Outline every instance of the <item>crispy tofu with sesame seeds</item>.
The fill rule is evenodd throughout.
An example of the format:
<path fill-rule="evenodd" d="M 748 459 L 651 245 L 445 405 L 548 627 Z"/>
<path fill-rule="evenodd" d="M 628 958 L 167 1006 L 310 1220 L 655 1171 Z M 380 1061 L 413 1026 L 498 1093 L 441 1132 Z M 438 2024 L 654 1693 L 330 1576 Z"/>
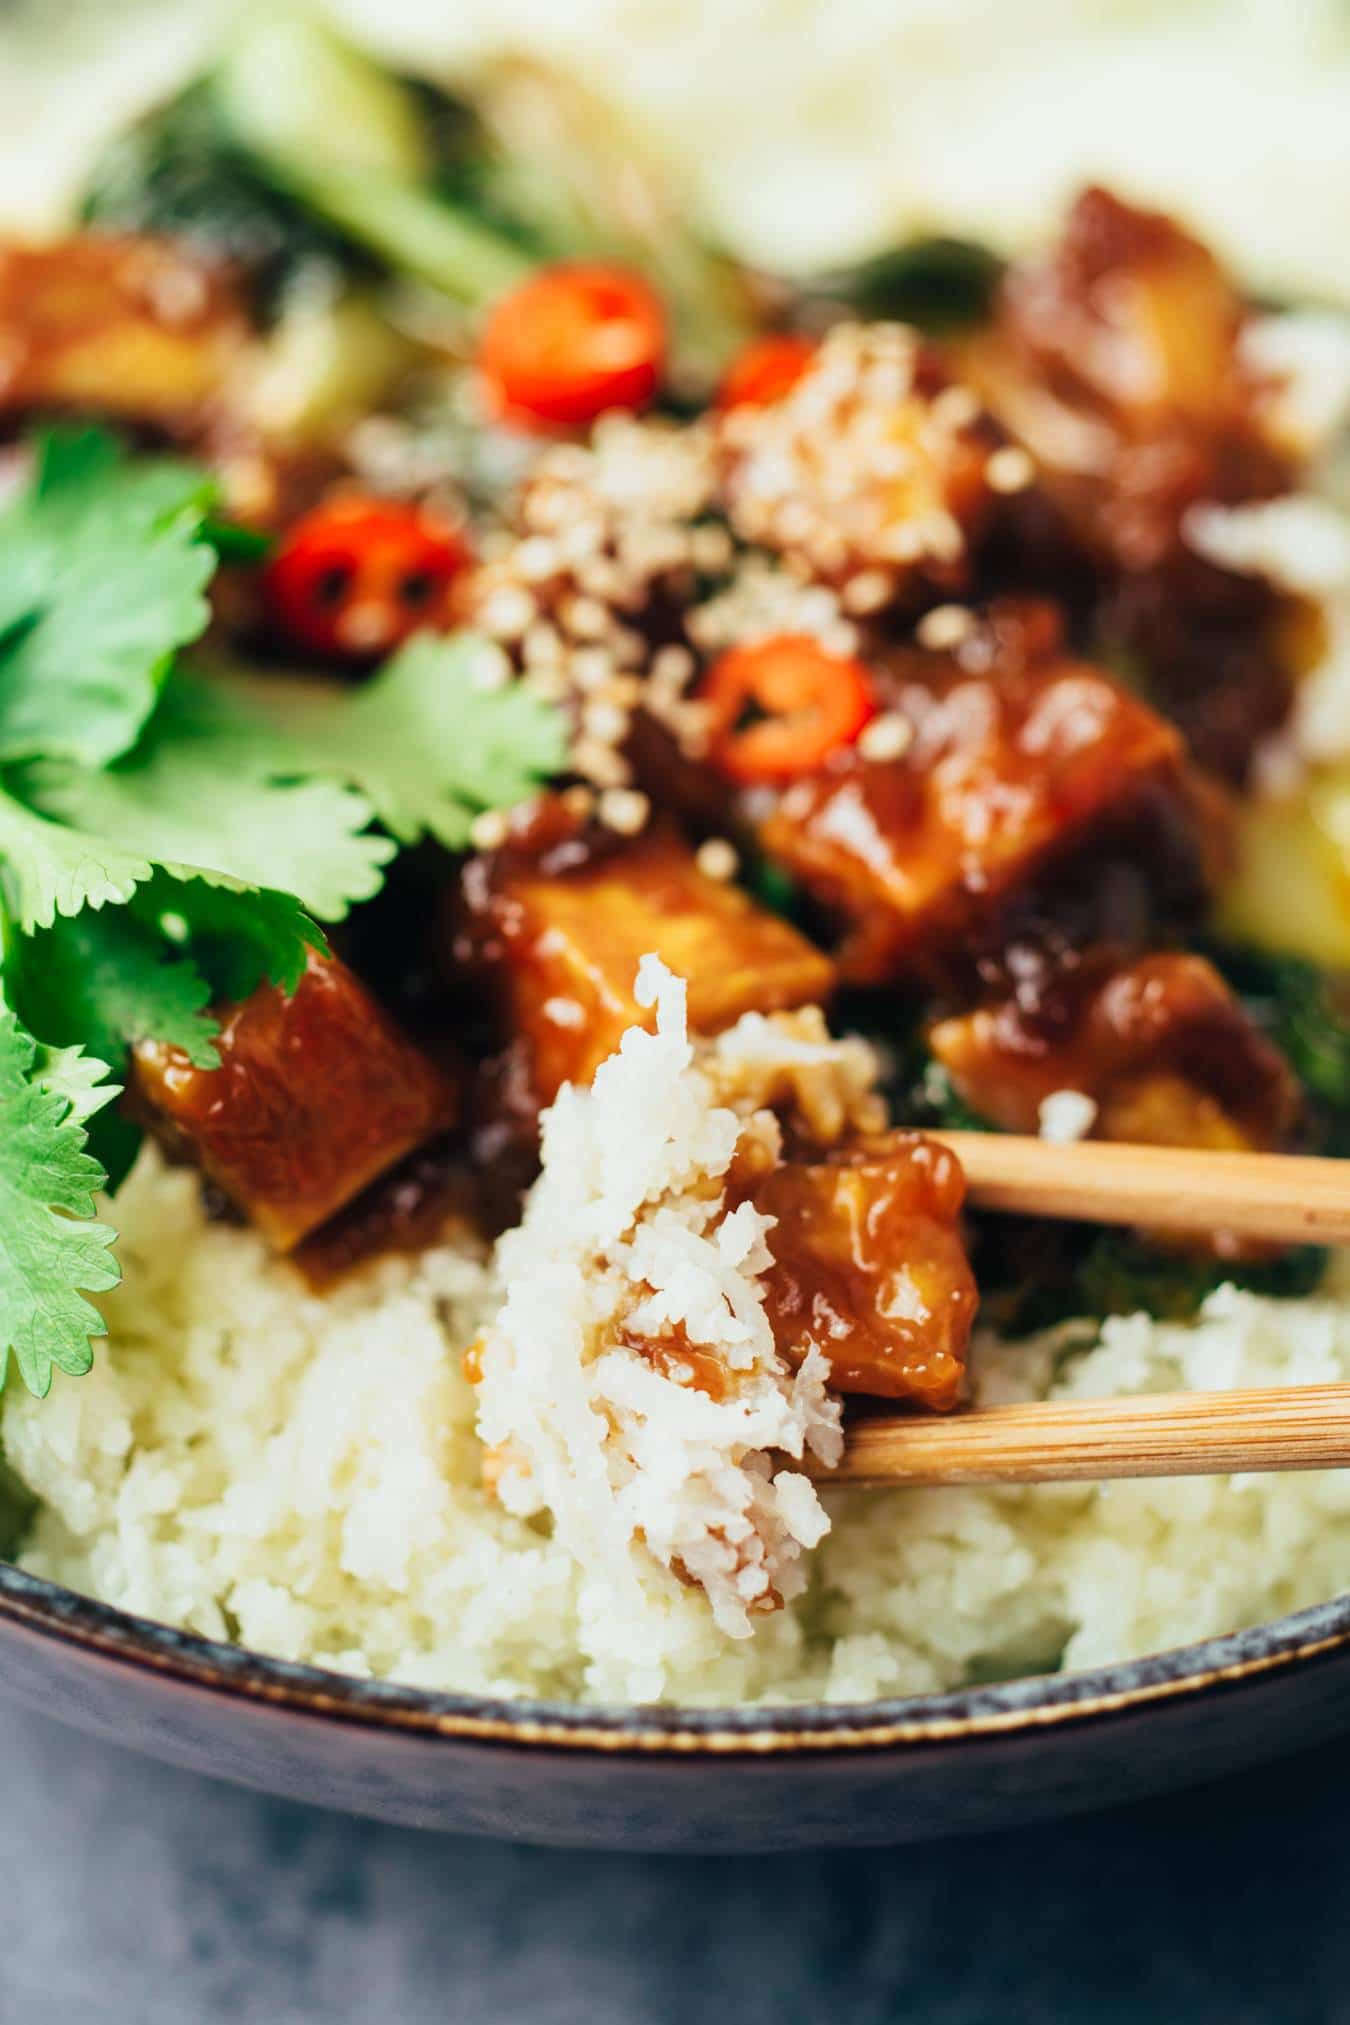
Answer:
<path fill-rule="evenodd" d="M 979 1296 L 958 1227 L 965 1187 L 958 1161 L 943 1145 L 918 1133 L 896 1131 L 812 1157 L 783 1161 L 749 1184 L 746 1194 L 760 1212 L 776 1219 L 766 1238 L 774 1262 L 765 1277 L 766 1305 L 778 1349 L 794 1368 L 814 1343 L 830 1362 L 830 1385 L 839 1391 L 905 1400 L 930 1409 L 948 1410 L 959 1403 L 964 1383 L 965 1355 Z"/>
<path fill-rule="evenodd" d="M 536 813 L 530 830 L 467 865 L 457 914 L 456 955 L 484 974 L 535 1106 L 548 1105 L 566 1081 L 584 1086 L 631 1026 L 650 1026 L 651 1016 L 633 996 L 642 957 L 653 952 L 688 983 L 688 1015 L 693 1032 L 715 1034 L 749 1011 L 771 1013 L 827 1000 L 834 984 L 833 964 L 789 923 L 765 911 L 728 880 L 712 877 L 673 829 L 659 823 L 630 836 L 570 817 L 558 798 Z"/>
<path fill-rule="evenodd" d="M 290 996 L 264 982 L 243 1003 L 221 1011 L 217 1069 L 197 1068 L 180 1049 L 162 1042 L 140 1042 L 134 1049 L 132 1103 L 170 1151 L 194 1160 L 280 1251 L 289 1251 L 397 1162 L 454 1123 L 458 1091 L 445 1071 L 403 1035 L 345 964 L 313 953 L 295 990 Z"/>
<path fill-rule="evenodd" d="M 0 415 L 71 411 L 103 415 L 175 433 L 191 431 L 220 401 L 224 384 L 250 337 L 249 322 L 227 271 L 198 257 L 179 242 L 88 233 L 48 247 L 0 247 Z"/>
<path fill-rule="evenodd" d="M 1021 896 L 1068 861 L 1077 879 L 1094 849 L 1125 845 L 1145 881 L 1154 876 L 1147 860 L 1168 844 L 1153 884 L 1202 882 L 1203 856 L 1178 731 L 1098 668 L 1069 656 L 1055 644 L 1055 629 L 1010 606 L 995 609 L 950 654 L 900 650 L 880 673 L 890 710 L 910 726 L 909 740 L 890 758 L 872 758 L 859 746 L 840 751 L 818 772 L 789 785 L 758 824 L 758 842 L 843 928 L 836 959 L 847 982 L 877 984 L 899 979 L 946 983 L 950 963 L 999 946 L 1006 919 Z"/>
<path fill-rule="evenodd" d="M 1299 1090 L 1287 1063 L 1252 1020 L 1212 963 L 1188 952 L 1161 952 L 1129 960 L 1100 952 L 1050 969 L 1036 987 L 957 1016 L 939 1019 L 928 1032 L 928 1045 L 964 1104 L 1003 1130 L 1034 1133 L 1051 1122 L 1047 1109 L 1059 1094 L 1073 1091 L 1088 1101 L 1080 1114 L 1092 1137 L 1152 1143 L 1270 1151 L 1287 1143 L 1300 1110 Z"/>
<path fill-rule="evenodd" d="M 987 519 L 994 494 L 1022 490 L 1034 474 L 1025 450 L 1008 445 L 970 388 L 952 382 L 914 330 L 899 324 L 840 324 L 825 337 L 804 373 L 781 399 L 759 406 L 735 406 L 719 420 L 724 496 L 731 524 L 742 540 L 781 556 L 806 580 L 835 587 L 845 613 L 860 618 L 918 594 L 961 587 L 970 576 L 972 545 Z"/>

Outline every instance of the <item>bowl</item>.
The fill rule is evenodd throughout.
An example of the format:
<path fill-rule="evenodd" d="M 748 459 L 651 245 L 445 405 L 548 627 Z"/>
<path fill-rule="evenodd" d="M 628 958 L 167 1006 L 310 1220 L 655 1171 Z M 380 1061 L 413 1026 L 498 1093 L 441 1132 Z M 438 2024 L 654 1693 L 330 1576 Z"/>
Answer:
<path fill-rule="evenodd" d="M 719 1852 L 893 1844 L 1005 1827 L 1177 1788 L 1307 1747 L 1350 1727 L 1350 1596 L 1220 1639 L 1096 1670 L 871 1703 L 740 1709 L 626 1708 L 494 1699 L 372 1683 L 210 1642 L 81 1597 L 10 1567 L 0 1566 L 0 1687 L 27 1706 L 179 1766 L 297 1800 L 416 1827 L 605 1850 Z"/>

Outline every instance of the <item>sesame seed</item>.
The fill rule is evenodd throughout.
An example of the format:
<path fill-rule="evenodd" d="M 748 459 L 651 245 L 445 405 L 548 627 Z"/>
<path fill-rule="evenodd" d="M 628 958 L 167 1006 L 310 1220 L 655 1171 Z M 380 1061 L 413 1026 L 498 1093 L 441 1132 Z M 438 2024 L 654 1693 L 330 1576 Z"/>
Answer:
<path fill-rule="evenodd" d="M 956 603 L 936 606 L 921 618 L 916 628 L 916 638 L 920 646 L 929 651 L 943 651 L 957 647 L 969 637 L 975 626 L 975 619 L 969 609 Z"/>
<path fill-rule="evenodd" d="M 1035 479 L 1035 465 L 1025 449 L 1014 445 L 1006 445 L 994 452 L 985 463 L 985 478 L 991 489 L 999 494 L 1012 494 L 1025 489 Z"/>
<path fill-rule="evenodd" d="M 557 574 L 562 564 L 558 544 L 545 536 L 530 536 L 518 543 L 512 553 L 512 563 L 516 572 L 528 582 L 544 581 Z"/>
<path fill-rule="evenodd" d="M 868 761 L 886 761 L 900 758 L 912 742 L 913 728 L 909 720 L 900 713 L 891 711 L 882 713 L 870 721 L 864 728 L 858 740 L 858 750 Z"/>
<path fill-rule="evenodd" d="M 555 665 L 562 659 L 563 643 L 556 629 L 546 621 L 538 620 L 528 628 L 523 638 L 521 649 L 526 667 Z"/>
<path fill-rule="evenodd" d="M 485 643 L 476 659 L 472 674 L 472 686 L 477 690 L 485 692 L 498 691 L 507 687 L 511 679 L 511 665 L 506 655 L 496 645 Z"/>
<path fill-rule="evenodd" d="M 536 618 L 538 609 L 534 597 L 520 585 L 507 584 L 494 589 L 488 597 L 479 615 L 479 622 L 485 630 L 500 640 L 513 641 L 521 638 Z"/>
<path fill-rule="evenodd" d="M 476 849 L 485 851 L 497 849 L 506 842 L 510 830 L 506 813 L 498 808 L 481 812 L 475 817 L 470 827 L 470 840 Z"/>
<path fill-rule="evenodd" d="M 579 586 L 587 597 L 603 602 L 622 599 L 631 593 L 632 586 L 628 574 L 617 562 L 602 556 L 589 561 L 578 570 Z"/>
<path fill-rule="evenodd" d="M 629 782 L 629 769 L 622 757 L 611 745 L 583 736 L 574 741 L 570 756 L 573 769 L 586 780 L 603 789 L 622 787 Z"/>
<path fill-rule="evenodd" d="M 600 823 L 621 835 L 636 836 L 646 825 L 650 812 L 651 804 L 647 796 L 638 790 L 620 787 L 607 788 L 600 796 L 597 808 Z"/>
<path fill-rule="evenodd" d="M 963 384 L 955 384 L 941 390 L 934 399 L 931 412 L 933 421 L 941 428 L 955 433 L 967 428 L 978 418 L 980 410 L 979 400 L 971 389 Z"/>
<path fill-rule="evenodd" d="M 615 674 L 615 658 L 607 646 L 597 646 L 573 649 L 568 661 L 568 673 L 575 687 L 588 693 L 605 687 Z"/>
<path fill-rule="evenodd" d="M 1086 1093 L 1075 1089 L 1067 1088 L 1052 1092 L 1041 1101 L 1038 1114 L 1039 1137 L 1055 1143 L 1072 1143 L 1086 1137 L 1091 1131 L 1097 1116 L 1098 1104 Z"/>
<path fill-rule="evenodd" d="M 693 654 L 686 648 L 677 644 L 672 644 L 660 648 L 653 657 L 650 673 L 652 681 L 664 687 L 681 687 L 691 679 L 695 671 L 696 663 Z"/>
<path fill-rule="evenodd" d="M 714 837 L 706 840 L 699 848 L 696 854 L 696 863 L 699 870 L 704 876 L 719 883 L 726 883 L 734 878 L 739 866 L 739 857 L 733 845 L 724 837 Z"/>
<path fill-rule="evenodd" d="M 603 604 L 596 597 L 576 596 L 565 602 L 562 613 L 564 622 L 571 634 L 579 640 L 601 640 L 606 636 L 611 623 L 610 616 Z"/>
<path fill-rule="evenodd" d="M 611 702 L 602 700 L 587 706 L 583 716 L 583 724 L 586 735 L 607 744 L 618 744 L 626 736 L 629 726 L 629 714 Z"/>
<path fill-rule="evenodd" d="M 593 790 L 583 785 L 577 784 L 566 788 L 561 798 L 564 806 L 568 813 L 582 821 L 588 820 L 594 811 L 595 797 Z"/>
<path fill-rule="evenodd" d="M 852 614 L 863 615 L 877 611 L 887 603 L 894 589 L 893 581 L 887 572 L 879 569 L 864 569 L 853 574 L 841 588 L 841 601 L 845 610 Z"/>
<path fill-rule="evenodd" d="M 725 568 L 733 553 L 731 540 L 725 529 L 714 524 L 693 529 L 689 539 L 689 557 L 697 569 L 711 573 Z"/>
<path fill-rule="evenodd" d="M 829 653 L 844 659 L 850 658 L 857 653 L 860 643 L 857 629 L 846 620 L 841 619 L 821 629 L 819 636 L 822 644 Z"/>
<path fill-rule="evenodd" d="M 950 512 L 940 509 L 923 517 L 918 526 L 919 535 L 925 549 L 941 561 L 948 562 L 956 560 L 962 552 L 964 540 L 959 524 Z"/>
<path fill-rule="evenodd" d="M 561 702 L 567 697 L 569 685 L 562 668 L 555 664 L 545 664 L 526 668 L 523 678 L 524 686 L 538 699 L 548 702 Z"/>

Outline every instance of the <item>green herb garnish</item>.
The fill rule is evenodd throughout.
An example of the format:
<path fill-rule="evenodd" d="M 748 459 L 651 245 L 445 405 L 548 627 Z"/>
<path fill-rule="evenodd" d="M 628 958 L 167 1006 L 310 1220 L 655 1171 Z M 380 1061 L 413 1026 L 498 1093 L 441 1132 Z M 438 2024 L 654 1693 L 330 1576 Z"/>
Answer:
<path fill-rule="evenodd" d="M 566 739 L 561 715 L 509 680 L 495 651 L 473 637 L 414 639 L 358 692 L 292 695 L 183 667 L 178 654 L 205 630 L 209 581 L 217 562 L 214 481 L 199 467 L 166 457 L 130 457 L 104 431 L 51 431 L 36 444 L 33 479 L 0 518 L 0 1383 L 11 1354 L 30 1390 L 45 1394 L 55 1370 L 86 1371 L 102 1320 L 87 1298 L 117 1283 L 112 1230 L 96 1218 L 95 1196 L 134 1156 L 136 1130 L 111 1104 L 135 1043 L 166 1042 L 206 1069 L 216 1062 L 214 1005 L 242 1000 L 264 979 L 292 991 L 313 948 L 327 948 L 321 927 L 376 894 L 399 847 L 427 836 L 449 849 L 464 845 L 475 814 L 523 799 L 563 763 Z"/>
<path fill-rule="evenodd" d="M 51 1062 L 10 1012 L 0 1014 L 0 1380 L 12 1354 L 28 1390 L 41 1397 L 49 1390 L 54 1367 L 78 1376 L 93 1361 L 89 1338 L 103 1332 L 101 1317 L 83 1295 L 105 1291 L 116 1284 L 120 1273 L 109 1249 L 115 1233 L 96 1219 L 94 1198 L 104 1179 L 103 1170 L 86 1149 L 84 1121 L 93 1109 L 116 1094 L 114 1087 L 94 1084 L 82 1073 L 73 1081 L 62 1057 Z"/>

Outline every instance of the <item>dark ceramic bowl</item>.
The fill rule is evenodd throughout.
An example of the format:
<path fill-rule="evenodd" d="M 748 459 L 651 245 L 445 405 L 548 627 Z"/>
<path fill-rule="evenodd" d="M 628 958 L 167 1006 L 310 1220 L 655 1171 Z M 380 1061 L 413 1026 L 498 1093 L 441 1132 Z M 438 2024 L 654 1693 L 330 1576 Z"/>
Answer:
<path fill-rule="evenodd" d="M 1220 1640 L 1092 1672 L 870 1704 L 710 1711 L 507 1702 L 366 1683 L 210 1643 L 94 1603 L 7 1567 L 0 1567 L 0 1685 L 28 1706 L 179 1765 L 285 1796 L 406 1824 L 562 1845 L 708 1852 L 893 1843 L 996 1827 L 1138 1797 L 1272 1758 L 1350 1727 L 1350 1597 Z"/>

